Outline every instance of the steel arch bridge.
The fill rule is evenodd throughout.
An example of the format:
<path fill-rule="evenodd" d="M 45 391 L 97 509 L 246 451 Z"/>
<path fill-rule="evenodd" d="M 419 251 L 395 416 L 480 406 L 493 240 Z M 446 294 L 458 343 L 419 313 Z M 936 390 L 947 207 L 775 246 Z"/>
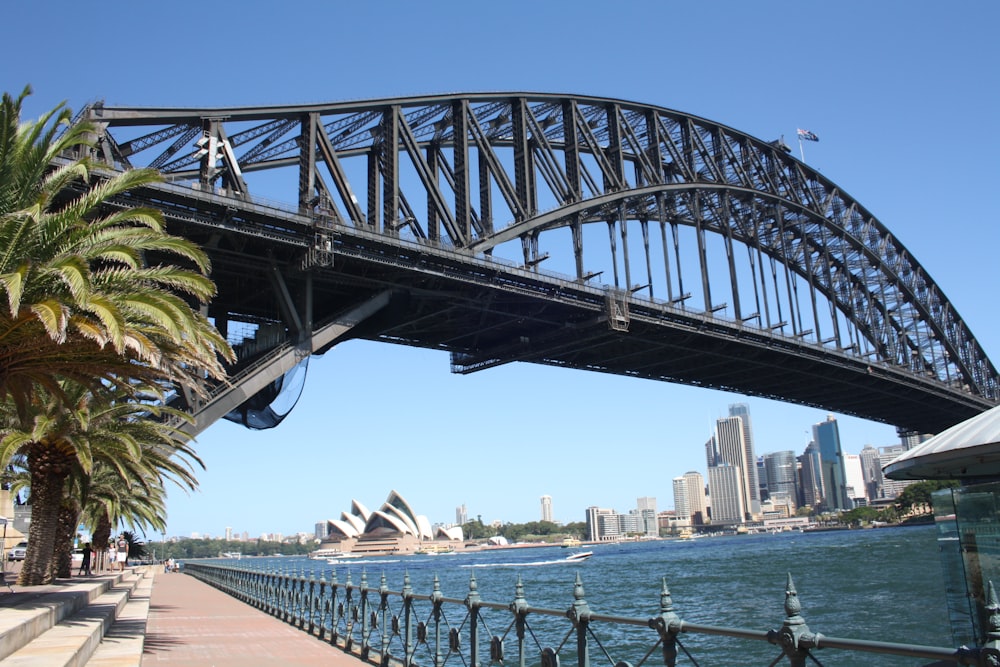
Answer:
<path fill-rule="evenodd" d="M 885 225 L 831 181 L 792 156 L 782 141 L 765 141 L 696 116 L 656 106 L 600 97 L 525 93 L 439 95 L 295 106 L 205 109 L 86 107 L 80 117 L 95 124 L 97 156 L 113 168 L 153 167 L 167 182 L 131 193 L 121 204 L 151 204 L 162 210 L 172 231 L 198 241 L 210 254 L 219 294 L 208 310 L 241 357 L 229 386 L 213 388 L 209 402 L 181 391 L 201 430 L 223 415 L 257 428 L 275 425 L 284 412 L 270 403 L 307 358 L 351 337 L 449 351 L 454 372 L 468 373 L 517 360 L 702 386 L 813 406 L 896 425 L 901 431 L 936 432 L 998 403 L 998 371 L 933 279 Z M 296 202 L 278 205 L 261 195 Z"/>

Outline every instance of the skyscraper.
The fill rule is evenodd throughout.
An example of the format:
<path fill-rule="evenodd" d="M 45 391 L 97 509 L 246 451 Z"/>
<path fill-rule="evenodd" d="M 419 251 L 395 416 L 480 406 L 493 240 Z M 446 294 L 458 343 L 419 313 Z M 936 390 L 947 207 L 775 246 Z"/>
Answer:
<path fill-rule="evenodd" d="M 794 452 L 790 450 L 785 450 L 764 455 L 763 459 L 768 491 L 773 495 L 784 493 L 791 499 L 797 502 L 798 498 L 797 485 L 797 466 Z"/>
<path fill-rule="evenodd" d="M 541 498 L 541 520 L 547 522 L 553 522 L 552 499 L 550 495 L 543 495 Z"/>
<path fill-rule="evenodd" d="M 637 510 L 642 522 L 642 532 L 648 536 L 657 536 L 659 532 L 656 518 L 657 510 L 657 503 L 655 497 L 639 497 L 637 500 Z"/>
<path fill-rule="evenodd" d="M 468 522 L 468 515 L 466 505 L 462 504 L 456 508 L 456 525 L 463 525 Z"/>
<path fill-rule="evenodd" d="M 800 465 L 799 470 L 799 504 L 817 508 L 825 503 L 825 494 L 820 453 L 816 442 L 810 442 L 803 454 L 799 458 Z"/>
<path fill-rule="evenodd" d="M 881 462 L 878 450 L 870 444 L 866 444 L 859 454 L 862 466 L 862 471 L 864 478 L 866 496 L 870 502 L 884 497 L 883 486 L 883 478 L 881 470 Z"/>
<path fill-rule="evenodd" d="M 714 454 L 709 454 L 709 460 L 714 458 L 717 466 L 710 466 L 709 471 L 719 465 L 730 465 L 736 469 L 738 487 L 741 495 L 740 505 L 745 513 L 744 520 L 753 518 L 750 510 L 756 497 L 758 515 L 759 513 L 759 499 L 755 471 L 751 478 L 749 470 L 756 467 L 756 459 L 752 461 L 753 467 L 747 457 L 747 450 L 745 442 L 745 431 L 742 417 L 738 416 L 719 418 L 716 423 L 715 434 L 705 447 L 714 447 Z M 712 478 L 710 474 L 709 486 L 713 499 L 713 509 L 716 489 L 712 488 Z M 713 521 L 715 515 L 713 510 Z"/>
<path fill-rule="evenodd" d="M 830 414 L 826 421 L 813 425 L 814 442 L 818 445 L 821 461 L 823 482 L 825 493 L 825 508 L 829 510 L 852 510 L 853 504 L 847 496 L 847 486 L 844 462 L 836 419 Z"/>
<path fill-rule="evenodd" d="M 743 477 L 741 471 L 735 466 L 728 463 L 723 463 L 708 469 L 709 485 L 712 502 L 712 525 L 724 525 L 741 524 L 745 522 L 746 509 L 744 503 Z"/>
<path fill-rule="evenodd" d="M 729 415 L 739 417 L 742 421 L 745 451 L 747 484 L 749 495 L 747 506 L 747 511 L 755 517 L 759 516 L 760 510 L 759 479 L 758 481 L 752 423 L 748 405 L 744 403 L 738 403 L 729 405 Z"/>
<path fill-rule="evenodd" d="M 693 525 L 700 525 L 705 523 L 704 479 L 698 471 L 690 471 L 672 480 L 674 499 L 675 515 L 678 521 L 688 521 Z"/>
<path fill-rule="evenodd" d="M 691 510 L 688 489 L 688 481 L 684 476 L 673 478 L 672 483 L 674 503 L 675 516 L 678 521 L 683 522 L 689 521 L 691 517 Z"/>

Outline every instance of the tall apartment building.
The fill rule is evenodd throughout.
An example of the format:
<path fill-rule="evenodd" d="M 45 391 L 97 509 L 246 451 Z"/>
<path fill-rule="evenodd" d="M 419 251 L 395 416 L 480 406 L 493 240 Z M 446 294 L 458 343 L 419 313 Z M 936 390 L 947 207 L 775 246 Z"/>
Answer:
<path fill-rule="evenodd" d="M 541 521 L 549 522 L 553 522 L 552 499 L 550 495 L 543 495 L 541 498 Z"/>
<path fill-rule="evenodd" d="M 456 524 L 461 526 L 468 523 L 468 514 L 466 505 L 462 504 L 456 508 Z"/>
<path fill-rule="evenodd" d="M 741 496 L 740 503 L 744 513 L 743 521 L 753 518 L 752 510 L 755 500 L 759 516 L 759 491 L 756 485 L 756 459 L 748 460 L 743 419 L 740 415 L 717 419 L 715 433 L 707 446 L 715 449 L 708 457 L 715 460 L 715 466 L 709 466 L 709 474 L 713 467 L 724 465 L 732 466 L 735 470 L 739 492 Z M 713 508 L 715 503 L 716 489 L 712 487 L 712 477 L 710 473 L 709 478 L 709 487 L 713 500 Z M 749 472 L 751 468 L 755 469 L 753 475 Z"/>
<path fill-rule="evenodd" d="M 823 482 L 825 493 L 824 507 L 828 510 L 851 510 L 853 505 L 847 494 L 847 485 L 843 454 L 839 436 L 839 429 L 835 418 L 830 414 L 826 421 L 813 425 L 813 438 L 819 449 L 822 469 Z"/>
<path fill-rule="evenodd" d="M 815 442 L 811 442 L 799 458 L 799 505 L 817 508 L 825 503 L 825 492 L 820 453 L 818 446 Z"/>
<path fill-rule="evenodd" d="M 707 519 L 705 507 L 704 479 L 698 471 L 689 471 L 682 476 L 672 479 L 675 514 L 677 520 L 688 522 L 692 525 L 703 525 Z"/>
<path fill-rule="evenodd" d="M 608 509 L 592 506 L 587 508 L 586 513 L 587 541 L 593 541 L 612 540 L 617 539 L 617 521 L 614 525 L 614 534 L 609 536 L 605 532 L 611 529 L 611 525 L 607 522 L 607 518 L 617 514 L 613 509 Z"/>
<path fill-rule="evenodd" d="M 655 497 L 639 497 L 637 500 L 637 510 L 641 523 L 641 530 L 644 535 L 649 536 L 657 536 L 659 532 L 657 520 L 657 503 Z"/>
<path fill-rule="evenodd" d="M 895 498 L 908 486 L 916 482 L 912 480 L 892 480 L 884 477 L 883 484 L 884 498 L 890 499 Z M 879 448 L 880 458 L 880 468 L 885 466 L 901 454 L 908 450 L 905 444 L 896 445 Z"/>
<path fill-rule="evenodd" d="M 883 479 L 881 467 L 881 460 L 878 450 L 870 444 L 866 444 L 859 454 L 861 460 L 862 472 L 865 488 L 865 494 L 869 502 L 884 498 Z"/>
<path fill-rule="evenodd" d="M 747 465 L 745 470 L 748 495 L 747 511 L 754 517 L 758 517 L 760 513 L 759 479 L 758 479 L 752 423 L 748 404 L 742 403 L 729 405 L 729 416 L 738 417 L 742 420 L 744 446 Z"/>
<path fill-rule="evenodd" d="M 796 503 L 798 497 L 797 470 L 796 456 L 792 450 L 784 450 L 778 452 L 768 453 L 763 456 L 763 464 L 769 496 L 782 495 L 786 496 Z"/>
<path fill-rule="evenodd" d="M 725 462 L 708 469 L 708 481 L 712 504 L 711 525 L 731 525 L 744 523 L 746 515 L 744 480 L 742 473 L 736 466 Z"/>
<path fill-rule="evenodd" d="M 870 499 L 867 496 L 862 464 L 859 454 L 844 454 L 844 467 L 847 493 L 853 507 L 867 505 Z"/>

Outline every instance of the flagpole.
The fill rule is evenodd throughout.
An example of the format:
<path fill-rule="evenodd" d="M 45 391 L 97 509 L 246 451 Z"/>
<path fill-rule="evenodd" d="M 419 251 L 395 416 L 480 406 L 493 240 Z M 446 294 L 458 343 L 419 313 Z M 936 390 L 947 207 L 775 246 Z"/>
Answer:
<path fill-rule="evenodd" d="M 798 141 L 800 149 L 800 155 L 802 162 L 805 162 L 804 156 L 804 152 L 803 143 L 801 135 L 797 135 L 798 137 Z"/>

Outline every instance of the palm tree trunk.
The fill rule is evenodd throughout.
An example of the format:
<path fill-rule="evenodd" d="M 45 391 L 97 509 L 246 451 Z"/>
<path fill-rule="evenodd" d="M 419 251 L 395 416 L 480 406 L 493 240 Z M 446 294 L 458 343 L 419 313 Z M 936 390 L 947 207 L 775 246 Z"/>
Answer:
<path fill-rule="evenodd" d="M 59 515 L 63 493 L 64 483 L 69 473 L 69 459 L 61 452 L 45 443 L 35 443 L 29 447 L 28 462 L 31 478 L 31 497 L 32 513 L 29 527 L 28 548 L 17 582 L 19 586 L 32 586 L 52 583 L 54 577 L 53 558 L 59 526 Z"/>
<path fill-rule="evenodd" d="M 104 511 L 99 519 L 92 535 L 94 549 L 97 554 L 97 561 L 99 564 L 99 571 L 106 569 L 110 570 L 110 564 L 108 561 L 108 548 L 112 528 L 110 520 L 106 511 Z"/>
<path fill-rule="evenodd" d="M 54 563 L 57 577 L 63 578 L 72 577 L 72 550 L 76 535 L 76 529 L 78 525 L 79 512 L 71 501 L 64 497 L 59 511 L 58 530 L 54 552 Z"/>

